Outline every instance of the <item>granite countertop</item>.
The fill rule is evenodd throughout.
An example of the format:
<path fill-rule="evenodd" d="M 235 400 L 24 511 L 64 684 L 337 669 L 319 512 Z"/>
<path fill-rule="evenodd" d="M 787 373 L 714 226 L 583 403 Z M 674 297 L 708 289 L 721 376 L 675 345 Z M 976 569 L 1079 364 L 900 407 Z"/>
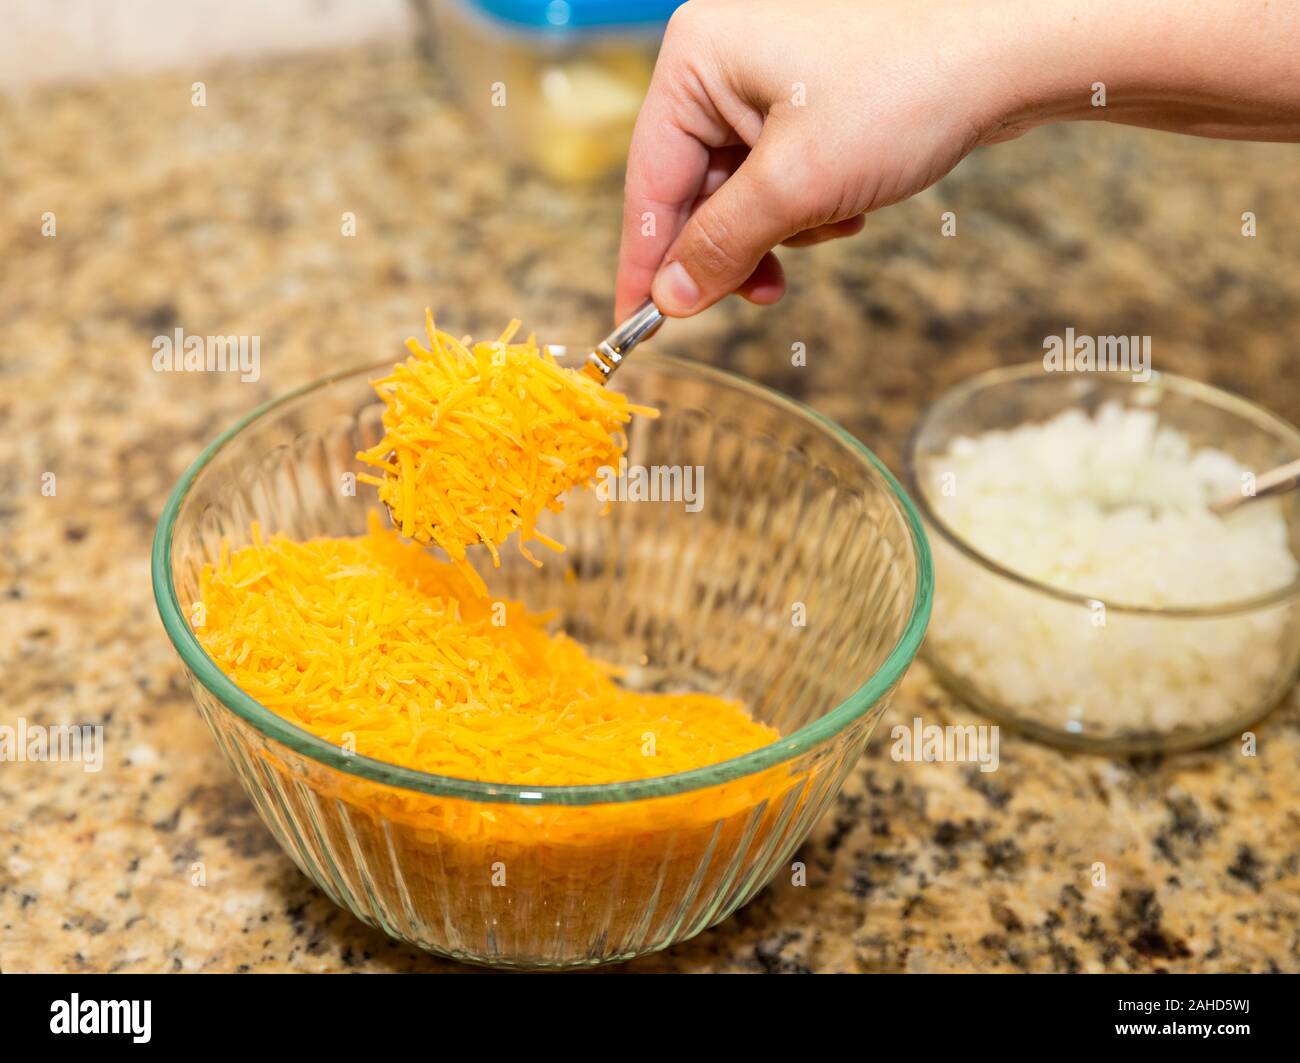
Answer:
<path fill-rule="evenodd" d="M 514 314 L 547 335 L 596 336 L 607 323 L 620 189 L 564 194 L 503 164 L 416 58 L 366 50 L 207 71 L 207 107 L 191 106 L 192 72 L 0 98 L 0 535 L 0 724 L 103 723 L 107 760 L 98 774 L 71 764 L 0 763 L 0 970 L 77 971 L 439 970 L 455 966 L 390 940 L 336 907 L 292 866 L 261 824 L 192 706 L 183 673 L 154 612 L 148 573 L 150 534 L 168 489 L 206 441 L 255 404 L 333 369 L 397 353 L 428 302 L 458 331 L 498 328 Z M 1060 332 L 1152 334 L 1155 365 L 1228 386 L 1300 421 L 1297 147 L 1193 141 L 1138 131 L 1085 126 L 1041 132 L 970 159 L 932 191 L 872 218 L 860 239 L 788 256 L 791 296 L 769 312 L 732 304 L 672 330 L 673 345 L 800 397 L 848 427 L 896 467 L 900 445 L 921 408 L 947 386 L 983 367 L 1040 357 L 1043 336 Z M 1300 709 L 1292 698 L 1257 727 L 1259 756 L 1243 757 L 1236 742 L 1189 755 L 1118 760 L 1067 755 L 1004 732 L 999 771 L 982 775 L 973 765 L 894 763 L 888 728 L 917 715 L 937 724 L 973 718 L 916 665 L 835 807 L 804 846 L 808 886 L 779 881 L 733 918 L 689 943 L 614 970 L 857 971 L 1300 971 Z M 151 371 L 151 337 L 179 326 L 191 334 L 260 334 L 263 367 L 258 382 Z M 940 237 L 940 213 L 957 212 L 958 236 Z M 791 343 L 807 344 L 807 368 L 790 366 Z M 1256 212 L 1258 236 L 1239 234 L 1244 210 Z M 357 236 L 340 235 L 343 211 L 356 212 Z M 1094 863 L 1107 865 L 1106 887 L 1091 885 Z M 195 861 L 206 865 L 206 886 L 190 885 Z M 41 235 L 44 212 L 55 212 L 56 236 Z M 41 493 L 44 472 L 57 475 L 53 497 Z"/>

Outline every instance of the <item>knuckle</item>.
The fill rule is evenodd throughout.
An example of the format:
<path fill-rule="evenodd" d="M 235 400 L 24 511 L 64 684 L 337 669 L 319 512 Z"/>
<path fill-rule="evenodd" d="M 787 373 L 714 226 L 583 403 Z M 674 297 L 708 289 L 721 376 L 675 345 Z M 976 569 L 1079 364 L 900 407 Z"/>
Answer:
<path fill-rule="evenodd" d="M 837 221 L 861 212 L 852 202 L 853 198 L 844 187 L 838 171 L 844 169 L 822 156 L 818 147 L 801 147 L 796 150 L 778 152 L 757 161 L 753 177 L 763 201 L 783 228 L 792 234 Z"/>
<path fill-rule="evenodd" d="M 791 233 L 810 227 L 811 202 L 817 185 L 812 178 L 807 161 L 797 154 L 791 157 L 769 156 L 754 160 L 753 182 L 763 207 Z"/>
<path fill-rule="evenodd" d="M 689 0 L 676 8 L 670 17 L 663 38 L 663 47 L 665 51 L 674 49 L 683 43 L 692 40 L 699 31 L 702 13 L 701 5 Z"/>

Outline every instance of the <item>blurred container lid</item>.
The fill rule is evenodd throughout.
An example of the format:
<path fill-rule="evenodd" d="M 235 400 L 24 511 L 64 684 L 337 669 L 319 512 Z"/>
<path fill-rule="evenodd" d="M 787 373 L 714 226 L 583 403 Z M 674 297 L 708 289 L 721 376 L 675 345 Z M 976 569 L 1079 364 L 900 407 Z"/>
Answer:
<path fill-rule="evenodd" d="M 664 23 L 684 0 L 461 0 L 466 4 L 496 18 L 521 26 L 561 31 L 565 30 Z"/>

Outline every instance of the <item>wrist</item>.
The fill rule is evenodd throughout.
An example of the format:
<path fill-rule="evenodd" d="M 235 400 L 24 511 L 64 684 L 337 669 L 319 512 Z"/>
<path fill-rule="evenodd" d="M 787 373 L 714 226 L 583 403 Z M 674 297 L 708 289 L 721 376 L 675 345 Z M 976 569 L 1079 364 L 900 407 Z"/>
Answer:
<path fill-rule="evenodd" d="M 1116 112 L 1108 107 L 1124 107 L 1134 86 L 1130 63 L 1121 44 L 1129 28 L 1118 24 L 1110 0 L 1094 0 L 1090 3 L 1070 0 L 1012 0 L 1001 7 L 998 32 L 989 36 L 993 52 L 988 67 L 993 84 L 989 95 L 983 142 L 990 143 L 1011 138 L 1039 126 L 1064 121 L 1113 118 Z"/>

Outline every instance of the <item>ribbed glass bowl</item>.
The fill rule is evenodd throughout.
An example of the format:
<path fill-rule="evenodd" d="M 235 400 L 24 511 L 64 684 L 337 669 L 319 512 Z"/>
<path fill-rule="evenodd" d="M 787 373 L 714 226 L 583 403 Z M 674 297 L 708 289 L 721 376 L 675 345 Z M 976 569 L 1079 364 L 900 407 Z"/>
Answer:
<path fill-rule="evenodd" d="M 953 440 L 1045 421 L 1069 409 L 1091 412 L 1108 403 L 1155 412 L 1159 426 L 1177 429 L 1197 448 L 1216 447 L 1257 473 L 1300 457 L 1300 432 L 1270 411 L 1215 387 L 1161 372 L 1142 382 L 1122 373 L 1044 373 L 1041 361 L 984 372 L 944 394 L 919 421 L 905 459 L 907 483 L 921 511 L 933 545 L 938 582 L 934 621 L 926 642 L 925 660 L 943 683 L 986 714 L 1053 745 L 1105 754 L 1174 752 L 1240 735 L 1288 693 L 1300 668 L 1300 579 L 1261 595 L 1179 607 L 1157 607 L 1053 587 L 991 559 L 945 519 L 944 492 Z M 1293 555 L 1300 557 L 1300 491 L 1250 504 L 1277 508 Z"/>
<path fill-rule="evenodd" d="M 388 364 L 334 375 L 262 407 L 215 441 L 183 476 L 164 508 L 152 551 L 154 590 L 164 624 L 188 671 L 201 713 L 267 825 L 290 856 L 334 901 L 395 937 L 449 957 L 500 966 L 555 967 L 600 964 L 664 948 L 721 921 L 782 870 L 837 792 L 921 643 L 930 608 L 933 582 L 928 548 L 909 499 L 870 452 L 831 422 L 775 393 L 698 365 L 639 351 L 620 372 L 616 386 L 662 415 L 635 421 L 628 431 L 628 464 L 703 467 L 703 504 L 693 513 L 681 502 L 616 502 L 605 516 L 593 491 L 574 492 L 562 514 L 550 514 L 538 527 L 568 547 L 535 570 L 507 543 L 501 569 L 482 568 L 493 594 L 523 600 L 533 611 L 558 610 L 559 623 L 600 658 L 628 668 L 627 683 L 646 689 L 703 691 L 737 698 L 784 736 L 777 743 L 730 761 L 679 774 L 609 785 L 526 787 L 429 775 L 347 752 L 299 728 L 239 690 L 204 652 L 191 625 L 201 569 L 216 559 L 224 537 L 236 547 L 249 542 L 251 521 L 294 538 L 361 534 L 375 500 L 369 487 L 354 487 L 355 452 L 379 441 L 381 409 L 369 384 Z"/>

